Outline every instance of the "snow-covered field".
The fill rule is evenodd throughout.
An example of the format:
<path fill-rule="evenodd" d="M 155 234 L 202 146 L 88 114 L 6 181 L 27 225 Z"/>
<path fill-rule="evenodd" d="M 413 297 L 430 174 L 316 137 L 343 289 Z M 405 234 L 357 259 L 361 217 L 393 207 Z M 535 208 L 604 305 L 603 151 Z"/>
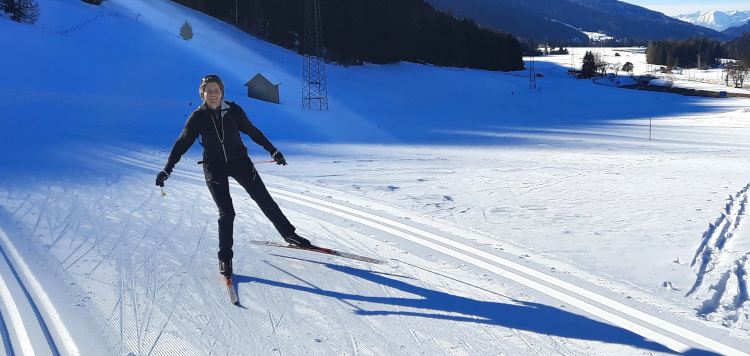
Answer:
<path fill-rule="evenodd" d="M 580 64 L 585 49 L 575 49 L 571 55 L 535 58 L 537 89 L 529 89 L 528 72 L 502 73 L 409 64 L 351 67 L 327 65 L 330 111 L 301 110 L 301 57 L 248 36 L 223 23 L 164 0 L 112 0 L 99 7 L 76 1 L 38 0 L 42 16 L 35 27 L 0 18 L 3 78 L 0 82 L 0 163 L 0 340 L 7 354 L 156 355 L 553 355 L 750 354 L 750 309 L 747 278 L 750 232 L 746 225 L 750 177 L 750 100 L 701 98 L 622 89 L 568 77 L 567 69 Z M 162 195 L 154 180 L 187 116 L 199 104 L 198 87 L 201 76 L 217 72 L 227 83 L 227 99 L 240 103 L 253 121 L 286 156 L 289 166 L 258 164 L 262 178 L 298 231 L 319 245 L 390 261 L 382 266 L 313 253 L 252 245 L 250 240 L 282 240 L 241 188 L 235 186 L 235 279 L 241 306 L 230 305 L 218 281 L 216 210 L 201 174 L 199 144 L 178 164 Z M 243 84 L 259 72 L 281 87 L 281 106 L 248 99 Z M 637 74 L 651 71 L 642 53 L 595 49 L 612 61 L 633 62 Z M 255 162 L 269 159 L 266 152 L 245 139 Z M 187 42 L 179 36 L 179 27 L 188 20 L 196 36 Z"/>

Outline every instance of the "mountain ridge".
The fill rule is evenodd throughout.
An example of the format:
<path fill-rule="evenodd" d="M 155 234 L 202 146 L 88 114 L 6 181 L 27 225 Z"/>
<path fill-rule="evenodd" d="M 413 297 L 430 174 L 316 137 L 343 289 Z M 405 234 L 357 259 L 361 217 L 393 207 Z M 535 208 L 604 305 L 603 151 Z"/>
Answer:
<path fill-rule="evenodd" d="M 724 31 L 732 27 L 742 26 L 743 25 L 750 21 L 750 10 L 744 11 L 734 10 L 732 11 L 700 11 L 689 14 L 683 14 L 674 17 L 677 19 L 686 22 L 720 31 Z"/>
<path fill-rule="evenodd" d="M 742 36 L 745 33 L 750 32 L 750 21 L 749 21 L 743 25 L 731 27 L 721 32 L 730 37 L 735 38 Z"/>
<path fill-rule="evenodd" d="M 550 3 L 542 0 L 426 0 L 432 5 L 457 17 L 470 18 L 479 24 L 507 32 L 515 36 L 529 40 L 573 43 L 589 40 L 582 31 L 606 33 L 618 40 L 632 40 L 640 42 L 670 38 L 681 39 L 696 37 L 707 37 L 720 40 L 728 40 L 728 36 L 718 31 L 682 21 L 658 12 L 617 0 L 562 0 Z M 572 25 L 580 30 L 576 31 L 559 24 L 554 24 L 554 20 Z"/>

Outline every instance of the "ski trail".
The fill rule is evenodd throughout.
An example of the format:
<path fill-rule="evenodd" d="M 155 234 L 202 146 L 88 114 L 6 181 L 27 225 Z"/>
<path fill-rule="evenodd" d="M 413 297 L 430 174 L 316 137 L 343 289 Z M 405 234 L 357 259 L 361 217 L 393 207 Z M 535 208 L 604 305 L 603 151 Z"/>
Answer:
<path fill-rule="evenodd" d="M 690 291 L 686 295 L 704 301 L 698 309 L 698 313 L 709 319 L 716 319 L 721 318 L 724 324 L 731 325 L 741 320 L 741 315 L 747 312 L 748 292 L 748 284 L 746 264 L 749 255 L 733 249 L 732 247 L 746 214 L 750 183 L 736 194 L 730 195 L 724 210 L 715 223 L 711 224 L 704 234 L 691 265 L 696 268 L 696 280 Z M 715 315 L 720 310 L 728 313 L 728 317 L 722 317 Z"/>
<path fill-rule="evenodd" d="M 125 304 L 125 292 L 122 263 L 122 261 L 119 257 L 116 261 L 116 268 L 118 280 L 117 284 L 119 289 L 119 304 L 118 302 L 119 307 L 118 311 L 119 315 L 118 317 L 119 325 L 120 341 L 121 345 L 127 345 L 132 350 L 137 350 L 137 345 L 133 345 L 128 343 L 129 338 L 126 337 Z M 101 265 L 101 261 L 100 264 L 97 264 L 92 271 L 93 272 Z M 103 262 L 106 259 L 102 259 Z"/>
<path fill-rule="evenodd" d="M 281 355 L 282 353 L 281 341 L 277 332 L 278 325 L 283 318 L 284 314 L 283 312 L 281 315 L 276 322 L 273 315 L 272 310 L 277 310 L 271 308 L 270 302 L 270 294 L 271 296 L 270 286 L 262 286 L 261 290 L 263 294 L 263 299 L 270 329 L 273 336 L 274 345 L 273 348 L 277 354 Z M 264 278 L 268 277 L 265 272 L 260 275 Z"/>
<path fill-rule="evenodd" d="M 137 346 L 137 354 L 141 354 L 143 353 L 141 345 L 145 343 L 145 337 L 140 326 L 142 325 L 141 315 L 139 312 L 139 295 L 137 291 L 138 286 L 135 279 L 132 260 L 133 258 L 129 246 L 128 239 L 124 239 L 122 243 L 116 242 L 118 243 L 125 275 L 124 282 L 127 286 L 128 291 L 130 292 L 129 297 L 132 303 L 130 313 L 133 315 L 131 328 L 135 333 L 135 342 Z M 128 229 L 129 224 L 126 224 L 126 229 Z M 128 215 L 132 217 L 132 212 Z"/>
<path fill-rule="evenodd" d="M 191 325 L 181 325 L 189 315 L 183 314 L 184 304 L 182 300 L 187 298 L 194 297 L 189 291 L 201 289 L 190 279 L 184 279 L 184 276 L 188 276 L 195 272 L 192 269 L 205 237 L 207 224 L 203 223 L 197 224 L 193 211 L 183 211 L 183 215 L 180 216 L 180 221 L 189 221 L 190 225 L 189 229 L 197 232 L 190 235 L 197 235 L 197 241 L 190 241 L 190 244 L 195 243 L 192 249 L 187 249 L 188 246 L 180 246 L 179 250 L 185 251 L 187 259 L 181 262 L 177 273 L 169 278 L 166 282 L 162 283 L 162 287 L 167 285 L 173 277 L 178 280 L 178 285 L 177 290 L 170 293 L 172 298 L 167 304 L 165 312 L 164 320 L 160 322 L 159 328 L 153 340 L 149 342 L 150 344 L 147 354 L 155 353 L 159 345 L 159 352 L 166 352 L 169 354 L 179 354 L 185 352 L 180 350 L 181 346 L 176 342 L 172 333 L 174 329 L 183 329 Z M 165 239 L 165 243 L 171 246 L 173 250 L 178 250 L 178 246 L 175 246 L 170 239 Z M 182 224 L 175 224 L 174 228 Z M 190 314 L 191 319 L 196 317 Z"/>
<path fill-rule="evenodd" d="M 458 288 L 453 288 L 450 284 L 446 283 L 446 278 L 440 276 L 436 276 L 439 283 L 444 291 L 451 295 L 462 295 L 463 291 Z M 472 336 L 471 335 L 477 332 L 473 329 L 468 330 L 460 328 L 460 322 L 456 321 L 452 321 L 455 330 L 461 330 L 461 335 L 455 335 L 460 340 L 470 340 Z M 473 353 L 478 353 L 478 350 L 474 349 L 471 343 L 464 343 L 463 346 L 467 355 L 470 351 Z M 483 298 L 479 297 L 473 299 L 480 300 L 484 300 Z M 479 322 L 479 328 L 485 328 Z M 458 284 L 455 286 L 463 287 L 463 285 Z M 473 318 L 478 319 L 478 316 L 472 316 Z M 476 293 L 474 296 L 477 297 Z"/>
<path fill-rule="evenodd" d="M 0 229 L 0 252 L 7 263 L 13 276 L 17 282 L 26 298 L 29 305 L 50 348 L 50 352 L 54 355 L 59 355 L 58 347 L 56 342 L 52 335 L 50 330 L 55 331 L 59 337 L 66 352 L 70 355 L 79 355 L 80 353 L 76 344 L 70 334 L 61 317 L 41 284 L 33 274 L 28 266 L 25 262 L 4 230 Z M 43 319 L 46 314 L 47 320 Z M 41 305 L 41 310 L 40 308 L 37 304 Z M 24 350 L 24 354 L 28 353 Z M 45 315 L 41 312 L 44 311 Z"/>
<path fill-rule="evenodd" d="M 405 319 L 405 317 L 400 315 L 399 320 L 403 326 L 409 333 L 410 336 L 415 343 L 417 345 L 421 347 L 421 343 L 420 338 L 416 335 L 414 330 Z M 393 294 L 388 290 L 386 286 L 382 285 L 381 284 L 380 289 L 389 296 L 393 296 Z M 417 275 L 416 271 L 415 271 L 413 265 L 410 275 Z"/>
<path fill-rule="evenodd" d="M 162 203 L 154 194 L 140 195 L 137 189 L 121 192 L 122 186 L 104 190 L 95 185 L 64 188 L 62 194 L 58 188 L 47 189 L 53 194 L 76 195 L 76 199 L 45 195 L 36 192 L 30 193 L 24 202 L 24 207 L 15 218 L 22 218 L 27 221 L 27 233 L 34 228 L 31 238 L 43 242 L 44 251 L 56 259 L 71 281 L 86 293 L 82 300 L 94 303 L 90 310 L 101 312 L 104 329 L 87 344 L 112 337 L 122 354 L 145 354 L 151 349 L 153 354 L 187 354 L 193 349 L 198 354 L 206 354 L 197 350 L 210 350 L 210 347 L 195 347 L 201 342 L 200 338 L 180 342 L 175 336 L 184 330 L 185 303 L 177 299 L 171 304 L 165 297 L 174 295 L 182 285 L 194 290 L 199 289 L 189 276 L 194 274 L 189 258 L 196 259 L 196 250 L 203 248 L 201 231 L 207 227 L 202 216 L 189 217 L 187 212 L 176 219 L 167 219 L 155 207 L 155 203 Z M 176 267 L 174 260 L 184 263 L 182 272 L 164 271 Z M 38 214 L 42 207 L 49 211 L 38 224 Z M 176 317 L 168 320 L 171 311 Z M 187 240 L 180 236 L 195 236 Z M 156 266 L 155 261 L 167 262 Z M 185 258 L 178 254 L 185 251 Z M 166 277 L 157 279 L 157 274 Z"/>
<path fill-rule="evenodd" d="M 746 354 L 729 346 L 636 309 L 599 294 L 515 262 L 464 243 L 450 235 L 432 228 L 426 230 L 414 224 L 403 223 L 380 214 L 371 213 L 351 203 L 337 203 L 326 193 L 300 194 L 287 190 L 269 187 L 270 191 L 276 199 L 334 216 L 340 219 L 346 219 L 347 224 L 360 224 L 423 246 L 486 270 L 552 297 L 567 305 L 583 310 L 611 324 L 635 333 L 677 352 L 685 352 L 694 349 L 687 344 L 698 345 L 725 354 L 742 355 Z M 162 169 L 158 165 L 119 155 L 105 153 L 104 155 L 118 162 L 145 168 Z M 185 172 L 175 172 L 177 176 L 203 182 L 204 178 L 199 173 Z M 519 336 L 526 343 L 534 343 L 539 339 L 528 340 L 522 335 L 531 335 L 524 330 Z M 271 317 L 271 324 L 277 329 L 279 324 Z M 311 195 L 328 197 L 328 199 L 317 198 Z M 529 346 L 529 351 L 534 350 L 533 346 Z"/>
<path fill-rule="evenodd" d="M 331 323 L 325 323 L 321 325 L 315 325 L 316 329 L 326 329 L 333 333 L 345 333 L 340 337 L 352 341 L 352 353 L 357 354 L 362 346 L 358 337 L 362 333 L 361 329 L 358 333 L 354 333 L 348 328 L 343 328 L 343 330 L 338 330 L 330 325 L 334 324 L 339 325 L 355 325 L 362 322 L 358 320 L 352 315 L 352 311 L 356 314 L 366 312 L 361 306 L 342 298 L 336 298 L 337 302 L 343 304 L 345 308 L 334 308 L 331 317 Z M 320 230 L 325 232 L 323 236 L 335 238 L 338 241 L 345 242 L 347 234 L 343 228 L 324 222 L 315 220 L 311 220 L 308 229 Z M 335 286 L 323 284 L 314 287 L 311 283 L 305 283 L 319 290 L 330 289 L 328 290 L 339 289 L 349 291 L 367 289 L 365 281 L 353 279 L 355 280 L 347 280 L 345 285 L 340 284 Z M 383 335 L 382 328 L 372 321 L 368 320 L 364 323 L 368 331 L 363 334 L 376 335 Z M 390 294 L 384 286 L 380 285 L 377 287 L 386 294 Z M 368 270 L 373 271 L 372 265 L 366 264 Z M 351 241 L 358 241 L 358 239 L 354 239 Z"/>
<path fill-rule="evenodd" d="M 7 325 L 1 311 L 0 314 L 0 333 L 3 346 L 5 350 L 6 355 L 11 356 L 15 355 L 11 341 L 10 336 Z M 5 290 L 7 290 L 7 286 L 0 279 L 0 293 L 5 293 Z M 2 294 L 0 294 L 0 301 L 5 301 L 2 298 Z"/>
<path fill-rule="evenodd" d="M 593 314 L 613 324 L 655 341 L 677 352 L 686 352 L 692 348 L 685 344 L 688 340 L 723 354 L 748 355 L 736 349 L 603 296 L 519 264 L 425 230 L 348 206 L 309 196 L 273 188 L 269 188 L 276 198 L 288 201 L 306 207 L 326 212 L 366 225 L 444 253 L 532 288 L 570 305 Z M 678 341 L 671 334 L 680 336 L 685 341 Z M 640 322 L 634 322 L 629 318 L 634 318 Z M 548 284 L 559 288 L 551 288 Z"/>
<path fill-rule="evenodd" d="M 15 333 L 15 337 L 21 345 L 21 354 L 34 354 L 33 348 L 27 331 L 20 312 L 11 292 L 7 284 L 5 283 L 4 278 L 0 278 L 0 298 L 8 314 Z M 6 338 L 8 331 L 3 320 L 3 339 L 7 355 L 14 355 L 13 347 L 10 341 L 10 337 Z"/>

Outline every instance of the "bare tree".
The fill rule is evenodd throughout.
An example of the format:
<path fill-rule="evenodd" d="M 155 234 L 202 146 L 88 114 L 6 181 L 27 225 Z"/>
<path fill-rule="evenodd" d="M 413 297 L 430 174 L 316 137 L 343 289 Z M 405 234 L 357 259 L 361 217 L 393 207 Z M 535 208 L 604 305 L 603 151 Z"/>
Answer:
<path fill-rule="evenodd" d="M 622 66 L 619 61 L 615 63 L 612 63 L 608 64 L 608 66 L 610 70 L 614 75 L 611 79 L 613 82 L 614 80 L 614 78 L 617 77 L 617 76 L 619 72 L 622 68 Z"/>
<path fill-rule="evenodd" d="M 741 64 L 733 64 L 726 67 L 726 72 L 727 72 L 726 76 L 727 86 L 730 79 L 731 79 L 733 83 L 735 88 L 742 88 L 745 80 L 748 76 L 748 69 L 745 65 Z"/>
<path fill-rule="evenodd" d="M 606 76 L 608 65 L 608 64 L 600 53 L 595 53 L 594 55 L 594 59 L 596 66 L 597 70 L 603 75 Z"/>

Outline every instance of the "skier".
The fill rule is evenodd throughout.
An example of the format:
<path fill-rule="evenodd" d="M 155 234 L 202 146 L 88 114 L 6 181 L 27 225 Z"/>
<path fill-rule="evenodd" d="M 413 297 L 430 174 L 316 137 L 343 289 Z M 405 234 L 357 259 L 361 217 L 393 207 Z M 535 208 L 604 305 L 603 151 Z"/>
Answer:
<path fill-rule="evenodd" d="M 202 78 L 199 90 L 200 95 L 204 102 L 190 115 L 181 134 L 173 145 L 166 166 L 157 174 L 156 185 L 162 187 L 171 174 L 174 167 L 200 135 L 202 140 L 203 152 L 203 170 L 208 188 L 218 208 L 219 259 L 220 273 L 228 278 L 232 276 L 233 240 L 233 224 L 235 212 L 230 194 L 228 177 L 232 177 L 243 187 L 265 215 L 270 220 L 286 242 L 292 245 L 303 247 L 312 247 L 311 242 L 295 233 L 295 227 L 291 224 L 271 197 L 254 166 L 240 137 L 240 133 L 246 134 L 256 143 L 269 152 L 278 165 L 286 165 L 285 157 L 271 143 L 258 128 L 253 125 L 241 107 L 236 103 L 224 100 L 224 83 L 215 73 Z"/>

